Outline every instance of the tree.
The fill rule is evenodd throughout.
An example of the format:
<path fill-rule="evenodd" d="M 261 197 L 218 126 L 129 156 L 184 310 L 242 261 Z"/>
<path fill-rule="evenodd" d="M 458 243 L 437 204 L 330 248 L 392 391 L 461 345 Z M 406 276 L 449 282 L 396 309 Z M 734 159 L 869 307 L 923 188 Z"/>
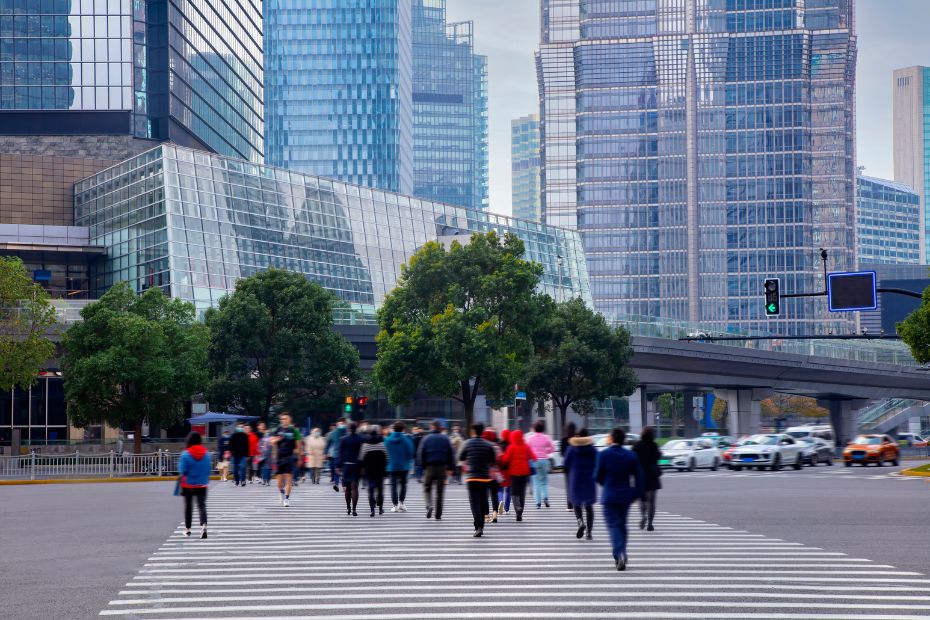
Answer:
<path fill-rule="evenodd" d="M 586 306 L 583 300 L 577 299 L 555 304 L 547 296 L 540 301 L 539 320 L 533 334 L 534 352 L 524 371 L 524 382 L 528 391 L 536 397 L 550 399 L 558 411 L 556 426 L 561 428 L 564 424 L 569 406 L 582 415 L 590 414 L 596 402 L 631 394 L 637 386 L 637 378 L 628 365 L 633 353 L 629 334 L 623 326 L 612 328 L 603 317 Z"/>
<path fill-rule="evenodd" d="M 457 400 L 463 404 L 466 426 L 473 422 L 476 397 L 482 392 L 492 399 L 511 399 L 524 362 L 532 353 L 531 329 L 538 297 L 535 291 L 542 273 L 541 265 L 523 260 L 524 248 L 522 241 L 510 234 L 501 239 L 494 232 L 473 234 L 469 244 L 452 243 L 449 251 L 437 242 L 428 242 L 403 267 L 397 288 L 387 296 L 379 313 L 378 355 L 374 373 L 393 404 L 408 403 L 419 390 Z"/>
<path fill-rule="evenodd" d="M 48 294 L 38 285 L 32 282 L 21 260 L 13 257 L 0 257 L 0 392 L 9 392 L 15 385 L 25 389 L 35 383 L 43 364 L 55 355 L 55 346 L 48 337 L 48 333 L 55 323 L 55 313 L 49 302 Z"/>
<path fill-rule="evenodd" d="M 914 359 L 921 365 L 930 363 L 930 286 L 923 291 L 921 305 L 903 321 L 897 324 L 897 332 L 901 338 L 908 346 Z"/>
<path fill-rule="evenodd" d="M 760 405 L 762 417 L 766 419 L 775 419 L 790 415 L 800 418 L 829 418 L 829 411 L 819 406 L 815 398 L 778 393 L 774 393 L 770 398 L 761 401 Z"/>
<path fill-rule="evenodd" d="M 359 357 L 357 349 L 333 329 L 333 309 L 337 301 L 334 295 L 301 274 L 279 269 L 271 269 L 238 281 L 234 292 L 221 299 L 218 308 L 207 310 L 206 321 L 211 331 L 209 362 L 212 379 L 208 392 L 211 403 L 221 407 L 228 407 L 265 419 L 275 403 L 306 403 L 316 399 L 328 398 L 334 390 L 344 395 L 358 377 Z"/>
<path fill-rule="evenodd" d="M 670 420 L 671 426 L 670 436 L 677 436 L 680 425 L 679 413 L 683 413 L 684 409 L 684 396 L 680 393 L 664 393 L 659 395 L 656 402 L 661 416 Z"/>
<path fill-rule="evenodd" d="M 102 422 L 112 426 L 132 425 L 135 431 L 135 453 L 141 452 L 141 434 L 143 422 L 166 425 L 178 422 L 183 412 L 183 403 L 204 388 L 207 380 L 208 331 L 197 319 L 194 304 L 166 297 L 157 287 L 138 295 L 125 282 L 115 285 L 96 302 L 90 304 L 81 311 L 82 322 L 76 323 L 64 334 L 62 367 L 65 379 L 65 392 L 72 421 L 79 427 Z"/>

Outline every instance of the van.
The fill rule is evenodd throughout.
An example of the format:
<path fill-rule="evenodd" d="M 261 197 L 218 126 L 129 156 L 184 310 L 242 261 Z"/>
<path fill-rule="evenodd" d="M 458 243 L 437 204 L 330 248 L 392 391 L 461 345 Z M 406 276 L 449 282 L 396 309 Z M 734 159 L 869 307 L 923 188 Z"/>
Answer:
<path fill-rule="evenodd" d="M 836 448 L 836 439 L 831 425 L 818 425 L 808 424 L 810 425 L 797 426 L 788 428 L 785 433 L 797 439 L 806 438 L 818 438 L 827 442 L 832 448 Z"/>

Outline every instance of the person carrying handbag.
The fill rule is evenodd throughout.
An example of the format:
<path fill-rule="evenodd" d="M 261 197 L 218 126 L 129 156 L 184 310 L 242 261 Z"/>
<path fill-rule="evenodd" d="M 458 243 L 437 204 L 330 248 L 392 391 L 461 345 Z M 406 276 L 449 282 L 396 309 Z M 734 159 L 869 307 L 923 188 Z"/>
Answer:
<path fill-rule="evenodd" d="M 191 533 L 193 510 L 193 504 L 196 499 L 202 531 L 200 539 L 207 539 L 207 518 L 206 501 L 210 472 L 212 471 L 211 458 L 207 450 L 202 444 L 202 439 L 199 433 L 193 432 L 187 437 L 186 448 L 179 460 L 178 470 L 179 476 L 176 492 L 184 497 L 185 536 L 189 537 Z"/>

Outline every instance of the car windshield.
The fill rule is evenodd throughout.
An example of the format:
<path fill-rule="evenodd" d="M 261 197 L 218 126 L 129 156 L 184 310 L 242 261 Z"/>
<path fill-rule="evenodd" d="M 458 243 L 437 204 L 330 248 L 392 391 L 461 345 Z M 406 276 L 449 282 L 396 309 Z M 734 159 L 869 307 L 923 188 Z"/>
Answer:
<path fill-rule="evenodd" d="M 778 441 L 777 436 L 763 435 L 756 435 L 745 441 L 744 445 L 776 445 Z"/>
<path fill-rule="evenodd" d="M 791 431 L 787 432 L 787 434 L 795 438 L 803 438 L 809 436 L 810 432 L 808 431 Z"/>
<path fill-rule="evenodd" d="M 687 441 L 677 440 L 679 441 L 672 441 L 668 443 L 664 446 L 664 449 L 673 450 L 687 450 L 691 448 L 693 442 Z"/>
<path fill-rule="evenodd" d="M 858 444 L 869 445 L 877 445 L 881 444 L 881 439 L 878 437 L 858 436 L 854 443 Z"/>

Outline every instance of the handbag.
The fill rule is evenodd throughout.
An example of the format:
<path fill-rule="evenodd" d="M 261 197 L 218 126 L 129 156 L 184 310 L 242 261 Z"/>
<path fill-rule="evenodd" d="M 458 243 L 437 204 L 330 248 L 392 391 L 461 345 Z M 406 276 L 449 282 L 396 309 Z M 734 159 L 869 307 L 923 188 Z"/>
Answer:
<path fill-rule="evenodd" d="M 182 476 L 179 476 L 176 481 L 176 482 L 173 493 L 174 496 L 179 496 L 181 493 L 181 486 Z"/>

